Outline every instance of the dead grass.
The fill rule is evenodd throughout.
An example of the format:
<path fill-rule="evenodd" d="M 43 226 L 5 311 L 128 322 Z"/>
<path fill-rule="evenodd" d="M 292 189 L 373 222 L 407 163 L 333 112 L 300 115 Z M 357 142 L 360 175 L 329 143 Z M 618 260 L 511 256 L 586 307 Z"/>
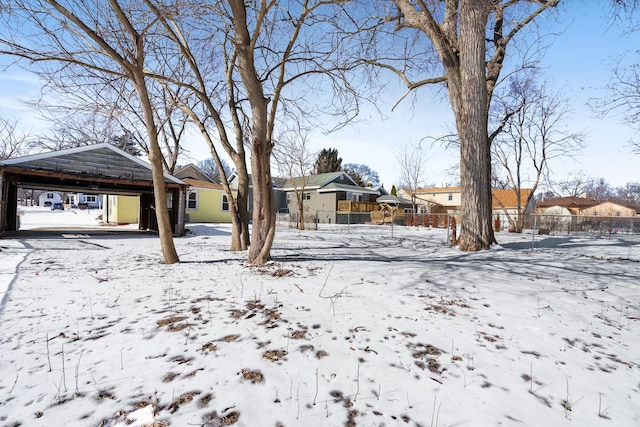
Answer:
<path fill-rule="evenodd" d="M 185 393 L 180 396 L 169 405 L 167 409 L 168 409 L 170 413 L 174 413 L 183 405 L 192 401 L 195 396 L 196 396 L 202 393 L 199 391 L 192 391 Z"/>
<path fill-rule="evenodd" d="M 263 355 L 263 359 L 264 358 L 272 362 L 276 362 L 281 360 L 285 357 L 286 353 L 285 351 L 279 350 L 268 350 L 270 351 L 266 351 Z"/>
<path fill-rule="evenodd" d="M 241 371 L 242 377 L 243 379 L 249 381 L 253 384 L 258 383 L 260 383 L 264 381 L 264 377 L 260 371 L 253 371 L 249 369 L 244 369 Z"/>
<path fill-rule="evenodd" d="M 171 316 L 171 317 L 160 320 L 156 322 L 158 326 L 158 327 L 162 327 L 168 325 L 182 321 L 186 319 L 186 317 L 180 316 Z"/>

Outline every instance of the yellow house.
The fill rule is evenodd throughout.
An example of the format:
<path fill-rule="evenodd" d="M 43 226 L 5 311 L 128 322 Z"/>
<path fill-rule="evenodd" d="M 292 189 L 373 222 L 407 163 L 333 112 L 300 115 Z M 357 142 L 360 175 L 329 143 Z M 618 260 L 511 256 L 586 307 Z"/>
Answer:
<path fill-rule="evenodd" d="M 131 224 L 138 223 L 138 217 L 140 209 L 140 196 L 110 195 L 105 195 L 103 198 L 103 222 L 111 224 Z"/>
<path fill-rule="evenodd" d="M 231 218 L 228 200 L 222 185 L 207 181 L 190 178 L 183 178 L 181 179 L 191 187 L 187 190 L 185 211 L 187 216 L 186 222 L 195 223 L 201 222 L 208 223 L 231 223 Z"/>

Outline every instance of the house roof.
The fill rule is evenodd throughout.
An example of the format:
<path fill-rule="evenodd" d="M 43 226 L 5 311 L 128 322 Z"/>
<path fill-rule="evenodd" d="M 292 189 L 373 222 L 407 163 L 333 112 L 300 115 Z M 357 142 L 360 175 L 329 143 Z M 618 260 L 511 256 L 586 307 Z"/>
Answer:
<path fill-rule="evenodd" d="M 189 178 L 185 178 L 182 180 L 191 187 L 206 189 L 211 189 L 224 191 L 224 187 L 220 184 L 217 184 L 210 181 L 200 180 Z"/>
<path fill-rule="evenodd" d="M 15 158 L 0 160 L 0 166 L 51 172 L 60 172 L 88 177 L 122 179 L 141 181 L 152 181 L 151 166 L 150 164 L 108 143 L 95 144 Z M 185 185 L 179 179 L 165 173 L 165 180 L 176 184 Z"/>
<path fill-rule="evenodd" d="M 296 187 L 300 187 L 304 186 L 305 189 L 318 189 L 323 187 L 336 180 L 341 180 L 336 184 L 342 184 L 351 185 L 360 188 L 364 188 L 359 186 L 343 171 L 337 171 L 339 172 L 323 173 L 324 174 L 311 175 L 304 177 L 294 177 L 287 180 L 283 189 L 286 191 L 291 191 Z"/>
<path fill-rule="evenodd" d="M 562 197 L 558 198 L 551 199 L 536 203 L 536 206 L 540 208 L 545 208 L 549 207 L 556 206 L 571 208 L 577 208 L 581 209 L 591 207 L 600 204 L 601 202 L 591 199 L 575 197 Z"/>
<path fill-rule="evenodd" d="M 274 189 L 281 189 L 287 184 L 288 180 L 287 178 L 272 177 L 272 185 Z M 231 184 L 238 177 L 238 173 L 235 171 L 228 176 L 228 182 Z M 252 186 L 252 174 L 248 174 L 249 187 L 251 188 Z"/>
<path fill-rule="evenodd" d="M 319 193 L 326 192 L 343 191 L 356 192 L 370 194 L 379 194 L 379 192 L 369 187 L 362 187 L 355 185 L 342 184 L 333 182 L 328 184 L 317 190 Z M 305 189 L 309 188 L 305 186 Z"/>
<path fill-rule="evenodd" d="M 176 177 L 180 179 L 190 178 L 198 180 L 205 181 L 213 182 L 213 180 L 199 168 L 194 164 L 189 162 L 189 164 L 182 166 L 177 167 L 173 174 Z"/>
<path fill-rule="evenodd" d="M 412 201 L 398 196 L 390 195 L 382 195 L 376 199 L 377 204 L 378 203 L 383 203 L 400 205 L 404 205 L 413 206 Z"/>
<path fill-rule="evenodd" d="M 514 208 L 518 207 L 517 198 L 517 193 L 512 189 L 492 189 L 492 208 Z M 521 204 L 526 204 L 528 198 L 532 191 L 531 189 L 520 189 L 520 198 Z M 524 208 L 524 205 L 520 206 Z"/>

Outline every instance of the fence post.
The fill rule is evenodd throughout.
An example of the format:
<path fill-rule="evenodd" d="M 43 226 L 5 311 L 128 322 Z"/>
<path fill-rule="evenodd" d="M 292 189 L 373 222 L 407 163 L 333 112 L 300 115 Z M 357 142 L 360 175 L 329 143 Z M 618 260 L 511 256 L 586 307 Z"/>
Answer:
<path fill-rule="evenodd" d="M 532 249 L 535 249 L 535 236 L 537 225 L 537 215 L 534 215 L 534 220 L 532 234 Z"/>
<path fill-rule="evenodd" d="M 446 228 L 447 232 L 446 237 L 446 242 L 451 246 L 450 241 L 451 243 L 450 236 L 450 217 L 448 214 L 446 217 Z"/>

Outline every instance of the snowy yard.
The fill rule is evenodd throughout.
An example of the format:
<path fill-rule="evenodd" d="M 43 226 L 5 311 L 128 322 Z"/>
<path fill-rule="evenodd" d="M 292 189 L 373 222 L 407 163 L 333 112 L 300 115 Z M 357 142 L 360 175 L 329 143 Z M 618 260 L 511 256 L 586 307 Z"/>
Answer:
<path fill-rule="evenodd" d="M 497 234 L 502 246 L 480 253 L 463 253 L 443 245 L 446 231 L 395 227 L 392 238 L 389 227 L 373 226 L 365 232 L 278 230 L 272 253 L 275 261 L 264 269 L 245 266 L 246 253 L 229 253 L 230 230 L 228 225 L 189 225 L 192 233 L 175 241 L 182 263 L 163 266 L 157 236 L 147 234 L 82 232 L 42 237 L 0 239 L 0 292 L 9 287 L 0 315 L 0 426 L 350 426 L 640 426 L 640 261 L 612 253 L 616 239 L 583 241 L 578 237 L 544 237 L 532 251 L 530 235 Z M 27 212 L 20 220 L 24 228 L 43 226 L 55 215 L 66 218 L 71 212 Z M 74 215 L 86 215 L 84 226 L 96 223 L 86 211 Z"/>

